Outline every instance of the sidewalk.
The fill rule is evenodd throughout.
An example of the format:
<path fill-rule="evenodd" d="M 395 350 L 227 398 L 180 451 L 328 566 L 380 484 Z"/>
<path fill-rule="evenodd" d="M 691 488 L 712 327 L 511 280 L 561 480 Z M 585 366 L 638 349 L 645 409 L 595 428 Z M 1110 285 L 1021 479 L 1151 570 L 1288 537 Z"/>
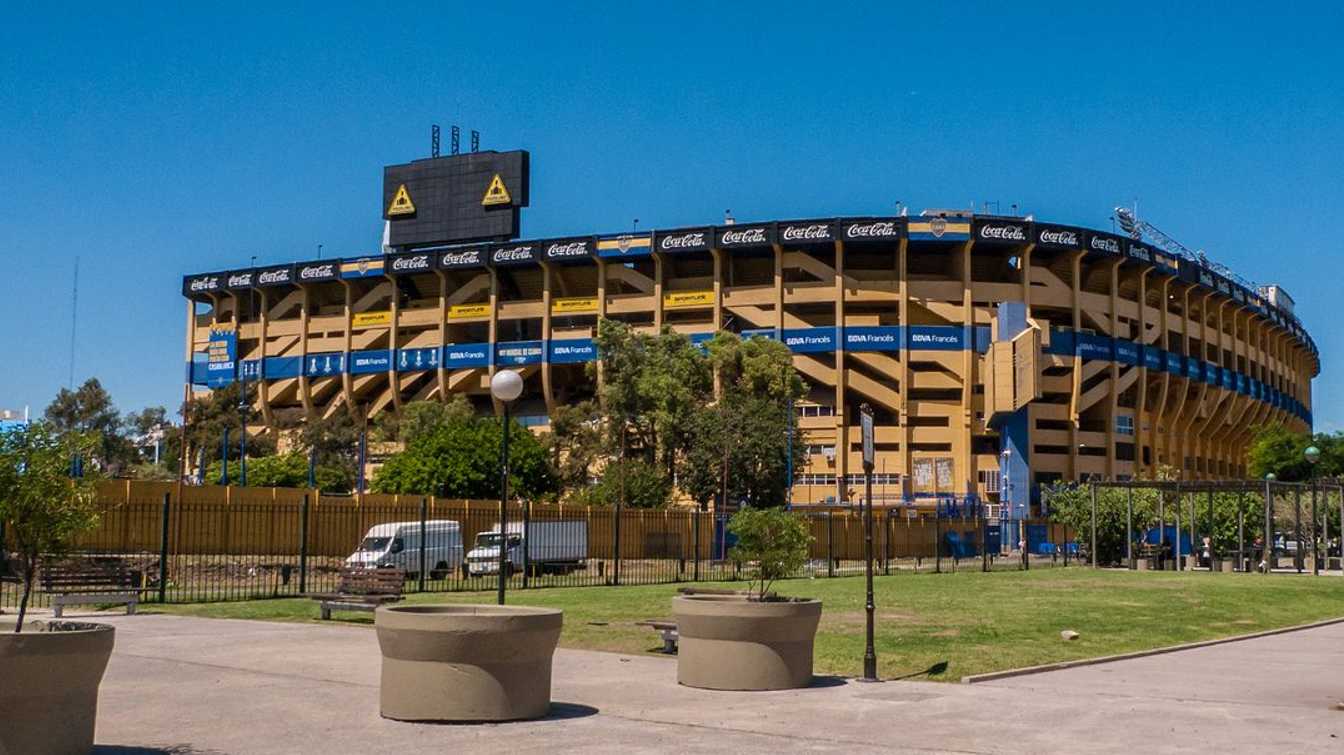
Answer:
<path fill-rule="evenodd" d="M 873 685 L 823 678 L 811 689 L 774 693 L 728 693 L 687 689 L 675 684 L 675 659 L 653 655 L 633 656 L 560 649 L 555 658 L 552 717 L 538 722 L 475 726 L 415 725 L 383 720 L 377 714 L 379 656 L 375 635 L 367 626 L 325 626 L 148 615 L 99 617 L 118 627 L 117 646 L 102 687 L 96 752 L 318 753 L 423 752 L 715 752 L 774 753 L 798 750 L 862 752 L 1129 752 L 1141 741 L 1145 752 L 1266 750 L 1292 744 L 1301 751 L 1324 751 L 1340 746 L 1344 739 L 1344 713 L 1331 710 L 1328 688 L 1344 669 L 1344 626 L 1336 626 L 1159 657 L 980 684 L 891 682 Z M 1310 674 L 1321 681 L 1310 693 L 1296 694 Z M 1206 686 L 1199 683 L 1203 669 L 1211 672 Z M 1210 694 L 1209 689 L 1230 689 L 1236 694 Z"/>

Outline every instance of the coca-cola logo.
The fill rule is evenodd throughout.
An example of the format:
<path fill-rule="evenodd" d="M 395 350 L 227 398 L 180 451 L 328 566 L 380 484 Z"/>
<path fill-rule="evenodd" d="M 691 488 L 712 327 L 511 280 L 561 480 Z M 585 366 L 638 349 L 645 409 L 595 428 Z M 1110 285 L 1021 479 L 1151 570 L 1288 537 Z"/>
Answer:
<path fill-rule="evenodd" d="M 1055 230 L 1043 229 L 1040 233 L 1038 238 L 1040 243 L 1064 246 L 1078 247 L 1079 243 L 1077 233 L 1073 231 L 1063 230 Z"/>
<path fill-rule="evenodd" d="M 990 239 L 1004 241 L 1026 241 L 1025 229 L 1021 226 L 1015 225 L 987 225 L 980 228 L 980 237 L 984 239 Z"/>
<path fill-rule="evenodd" d="M 397 258 L 392 261 L 392 271 L 398 272 L 428 270 L 430 267 L 430 257 L 427 255 L 415 255 L 417 256 Z"/>
<path fill-rule="evenodd" d="M 883 222 L 860 223 L 849 225 L 845 231 L 846 238 L 890 238 L 898 235 L 896 222 L 882 221 Z"/>
<path fill-rule="evenodd" d="M 233 273 L 228 276 L 227 283 L 228 287 L 246 287 L 251 285 L 252 279 L 252 272 L 245 273 Z"/>
<path fill-rule="evenodd" d="M 291 268 L 280 269 L 262 272 L 258 276 L 258 285 L 274 285 L 288 283 L 291 281 Z"/>
<path fill-rule="evenodd" d="M 588 242 L 584 241 L 555 243 L 548 246 L 546 252 L 547 258 L 563 258 L 581 256 L 588 254 Z"/>
<path fill-rule="evenodd" d="M 458 252 L 449 252 L 442 255 L 440 262 L 442 266 L 447 267 L 481 265 L 480 250 L 476 249 L 466 251 Z"/>
<path fill-rule="evenodd" d="M 219 280 L 217 276 L 208 276 L 194 279 L 189 284 L 189 290 L 195 292 L 215 290 L 219 287 Z"/>
<path fill-rule="evenodd" d="M 532 246 L 517 246 L 495 250 L 492 255 L 492 262 L 499 263 L 530 261 L 533 259 Z"/>
<path fill-rule="evenodd" d="M 1095 236 L 1091 238 L 1091 248 L 1098 251 L 1102 251 L 1113 254 L 1120 254 L 1120 249 L 1119 244 L 1115 239 L 1104 237 Z"/>
<path fill-rule="evenodd" d="M 782 238 L 786 241 L 831 240 L 829 225 L 819 223 L 799 226 L 786 226 L 782 232 Z"/>
<path fill-rule="evenodd" d="M 1131 257 L 1145 261 L 1151 261 L 1151 257 L 1148 248 L 1136 245 L 1131 245 L 1129 248 L 1129 253 Z"/>
<path fill-rule="evenodd" d="M 660 239 L 659 246 L 661 250 L 673 250 L 704 247 L 706 245 L 704 232 L 691 232 L 683 234 L 664 236 Z"/>
<path fill-rule="evenodd" d="M 749 229 L 726 231 L 721 235 L 721 243 L 725 245 L 746 244 L 761 244 L 767 242 L 766 233 L 764 228 L 753 228 Z"/>
<path fill-rule="evenodd" d="M 334 264 L 322 264 L 320 265 L 311 265 L 301 268 L 299 275 L 300 280 L 319 280 L 334 277 L 335 273 Z"/>

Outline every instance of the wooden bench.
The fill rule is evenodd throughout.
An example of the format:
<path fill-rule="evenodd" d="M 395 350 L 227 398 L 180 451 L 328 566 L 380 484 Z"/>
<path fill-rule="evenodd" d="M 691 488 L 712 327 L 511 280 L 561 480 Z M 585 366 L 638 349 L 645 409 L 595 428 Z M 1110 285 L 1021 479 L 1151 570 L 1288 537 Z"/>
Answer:
<path fill-rule="evenodd" d="M 667 620 L 651 620 L 636 622 L 636 626 L 646 626 L 658 631 L 664 643 L 662 652 L 666 654 L 676 654 L 679 636 L 676 622 Z"/>
<path fill-rule="evenodd" d="M 117 558 L 76 558 L 43 565 L 40 580 L 42 590 L 51 596 L 51 604 L 54 618 L 61 618 L 66 605 L 125 604 L 128 615 L 135 614 L 141 588 L 139 572 L 130 569 L 124 560 Z"/>
<path fill-rule="evenodd" d="M 320 615 L 323 620 L 329 620 L 333 610 L 361 611 L 373 612 L 380 605 L 397 602 L 403 599 L 403 590 L 405 579 L 403 571 L 395 567 L 369 568 L 347 567 L 342 569 L 336 591 L 329 593 L 309 593 L 305 596 L 320 602 Z"/>

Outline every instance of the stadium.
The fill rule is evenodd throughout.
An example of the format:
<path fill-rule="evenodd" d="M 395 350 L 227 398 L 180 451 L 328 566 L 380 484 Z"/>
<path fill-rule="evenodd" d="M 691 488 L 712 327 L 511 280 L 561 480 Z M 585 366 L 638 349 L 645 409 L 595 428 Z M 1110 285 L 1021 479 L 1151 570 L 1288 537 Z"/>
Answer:
<path fill-rule="evenodd" d="M 1302 432 L 1311 428 L 1311 381 L 1321 367 L 1316 347 L 1293 313 L 1292 300 L 1277 286 L 1256 287 L 1200 257 L 1125 235 L 1026 218 L 937 209 L 911 216 L 787 219 L 519 241 L 519 211 L 528 204 L 528 153 L 492 151 L 424 159 L 385 168 L 382 208 L 387 230 L 383 254 L 185 276 L 187 395 L 241 379 L 258 385 L 254 430 L 265 431 L 280 419 L 349 413 L 368 419 L 413 402 L 466 394 L 483 413 L 492 411 L 488 380 L 496 369 L 517 369 L 527 386 L 513 415 L 541 432 L 553 408 L 594 395 L 588 369 L 598 320 L 609 317 L 652 332 L 668 326 L 698 342 L 721 330 L 781 340 L 811 390 L 795 410 L 809 460 L 796 474 L 792 500 L 797 505 L 853 502 L 862 489 L 858 407 L 867 402 L 875 414 L 875 502 L 925 506 L 945 497 L 988 502 L 992 513 L 1024 517 L 1041 482 L 1153 476 L 1169 465 L 1189 479 L 1244 478 L 1246 451 L 1255 427 L 1274 422 Z"/>

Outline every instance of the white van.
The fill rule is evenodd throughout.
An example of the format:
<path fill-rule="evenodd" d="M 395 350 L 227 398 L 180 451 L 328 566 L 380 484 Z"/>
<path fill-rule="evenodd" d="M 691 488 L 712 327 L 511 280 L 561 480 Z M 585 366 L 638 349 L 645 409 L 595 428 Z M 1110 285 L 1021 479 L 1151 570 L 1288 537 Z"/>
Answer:
<path fill-rule="evenodd" d="M 421 525 L 419 521 L 376 524 L 365 535 L 357 550 L 345 560 L 345 565 L 351 567 L 397 567 L 406 572 L 408 580 L 418 578 L 420 567 Z M 463 563 L 463 547 L 460 524 L 450 520 L 428 520 L 424 526 L 425 538 L 424 559 L 429 579 L 441 579 L 457 571 Z"/>

